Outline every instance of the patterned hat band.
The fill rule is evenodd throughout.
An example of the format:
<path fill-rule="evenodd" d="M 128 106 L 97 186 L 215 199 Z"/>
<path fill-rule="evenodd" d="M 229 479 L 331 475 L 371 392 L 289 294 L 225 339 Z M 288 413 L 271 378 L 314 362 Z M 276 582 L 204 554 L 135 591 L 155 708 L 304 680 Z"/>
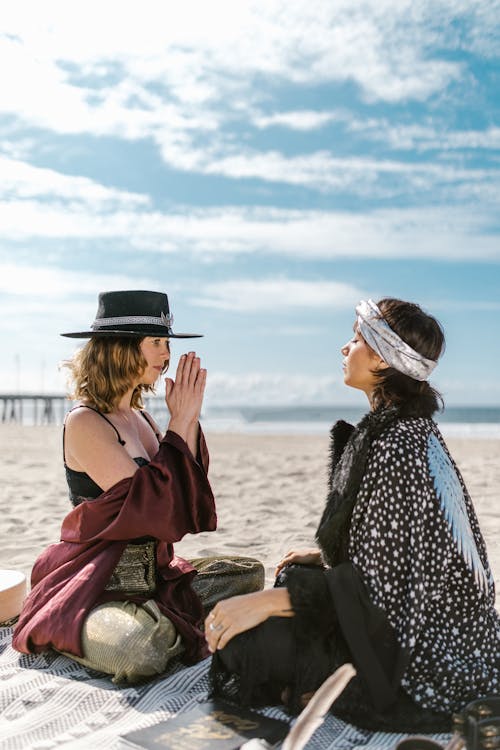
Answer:
<path fill-rule="evenodd" d="M 161 312 L 161 317 L 145 316 L 126 316 L 116 317 L 96 318 L 91 326 L 94 331 L 105 329 L 110 326 L 114 327 L 124 325 L 151 325 L 162 326 L 170 330 L 173 324 L 174 318 L 172 314 L 166 315 Z"/>
<path fill-rule="evenodd" d="M 426 358 L 411 347 L 393 330 L 385 320 L 380 310 L 370 298 L 368 301 L 362 300 L 356 308 L 358 328 L 365 341 L 383 360 L 387 365 L 416 380 L 423 381 L 427 379 L 436 366 L 438 362 Z"/>

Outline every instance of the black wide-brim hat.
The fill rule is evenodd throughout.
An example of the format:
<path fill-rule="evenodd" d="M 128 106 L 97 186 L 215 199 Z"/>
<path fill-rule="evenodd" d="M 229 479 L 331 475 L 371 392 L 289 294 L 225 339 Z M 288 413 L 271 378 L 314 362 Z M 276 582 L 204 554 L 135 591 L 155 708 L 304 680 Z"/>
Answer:
<path fill-rule="evenodd" d="M 134 337 L 158 336 L 172 338 L 188 338 L 201 337 L 203 334 L 185 333 L 176 333 L 172 332 L 173 317 L 169 309 L 168 297 L 165 293 L 150 291 L 114 291 L 99 293 L 98 308 L 96 317 L 89 331 L 63 333 L 62 336 L 74 338 L 88 338 L 97 336 Z"/>

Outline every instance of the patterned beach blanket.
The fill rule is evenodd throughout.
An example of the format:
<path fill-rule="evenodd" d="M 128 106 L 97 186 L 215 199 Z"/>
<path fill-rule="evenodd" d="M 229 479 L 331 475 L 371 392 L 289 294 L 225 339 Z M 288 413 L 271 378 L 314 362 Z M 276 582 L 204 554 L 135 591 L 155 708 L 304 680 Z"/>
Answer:
<path fill-rule="evenodd" d="M 166 676 L 140 686 L 118 688 L 108 679 L 83 667 L 64 656 L 53 653 L 31 656 L 22 655 L 11 648 L 11 628 L 0 628 L 0 750 L 9 750 L 68 748 L 75 750 L 119 750 L 119 735 L 149 726 L 188 710 L 207 697 L 209 659 L 189 668 L 174 664 Z M 348 725 L 331 715 L 315 733 L 307 745 L 307 750 L 391 750 L 405 735 L 366 732 Z M 262 712 L 271 717 L 290 720 L 279 708 L 268 708 Z M 443 743 L 449 739 L 449 735 L 435 735 L 434 738 Z"/>

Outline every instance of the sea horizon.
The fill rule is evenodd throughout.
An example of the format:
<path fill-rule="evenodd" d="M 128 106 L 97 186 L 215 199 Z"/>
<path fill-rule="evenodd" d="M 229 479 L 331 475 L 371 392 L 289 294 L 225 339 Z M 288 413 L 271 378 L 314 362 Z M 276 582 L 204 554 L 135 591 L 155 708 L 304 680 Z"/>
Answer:
<path fill-rule="evenodd" d="M 360 421 L 367 410 L 360 406 L 336 404 L 237 404 L 209 404 L 203 408 L 201 422 L 206 432 L 232 432 L 246 434 L 294 434 L 327 435 L 334 422 L 341 419 L 354 424 Z M 500 440 L 500 405 L 462 405 L 448 405 L 434 416 L 444 435 L 448 437 L 494 438 Z M 12 402 L 4 402 L 0 417 L 2 423 L 16 422 L 25 425 L 44 424 L 48 423 L 61 424 L 65 414 L 73 404 L 61 394 L 26 394 L 17 394 L 23 397 L 22 408 L 12 409 Z M 145 398 L 145 407 L 160 424 L 165 421 L 165 406 L 162 397 L 157 396 Z M 15 395 L 0 394 L 0 399 L 16 399 Z M 50 412 L 45 410 L 50 402 Z"/>
<path fill-rule="evenodd" d="M 215 405 L 206 408 L 202 416 L 202 425 L 207 432 L 236 432 L 246 434 L 293 434 L 326 435 L 335 421 L 342 419 L 353 424 L 358 422 L 368 410 L 350 405 L 315 405 L 229 406 Z M 500 439 L 500 406 L 467 406 L 447 406 L 443 411 L 435 415 L 435 419 L 445 437 Z"/>

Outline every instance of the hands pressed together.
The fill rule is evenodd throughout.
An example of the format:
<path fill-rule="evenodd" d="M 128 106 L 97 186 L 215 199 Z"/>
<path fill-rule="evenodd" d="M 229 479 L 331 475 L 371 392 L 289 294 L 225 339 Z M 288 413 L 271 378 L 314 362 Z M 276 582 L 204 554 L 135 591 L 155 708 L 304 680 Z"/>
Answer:
<path fill-rule="evenodd" d="M 200 367 L 200 358 L 192 351 L 181 356 L 178 365 L 175 380 L 166 377 L 165 384 L 165 401 L 170 414 L 169 428 L 178 434 L 188 443 L 193 453 L 196 454 L 196 447 L 198 428 L 198 421 L 200 416 L 206 382 L 207 370 Z"/>
<path fill-rule="evenodd" d="M 165 378 L 166 392 L 165 399 L 172 419 L 181 420 L 187 424 L 197 421 L 200 415 L 206 382 L 207 370 L 200 367 L 200 359 L 194 351 L 180 356 L 175 379 Z"/>

